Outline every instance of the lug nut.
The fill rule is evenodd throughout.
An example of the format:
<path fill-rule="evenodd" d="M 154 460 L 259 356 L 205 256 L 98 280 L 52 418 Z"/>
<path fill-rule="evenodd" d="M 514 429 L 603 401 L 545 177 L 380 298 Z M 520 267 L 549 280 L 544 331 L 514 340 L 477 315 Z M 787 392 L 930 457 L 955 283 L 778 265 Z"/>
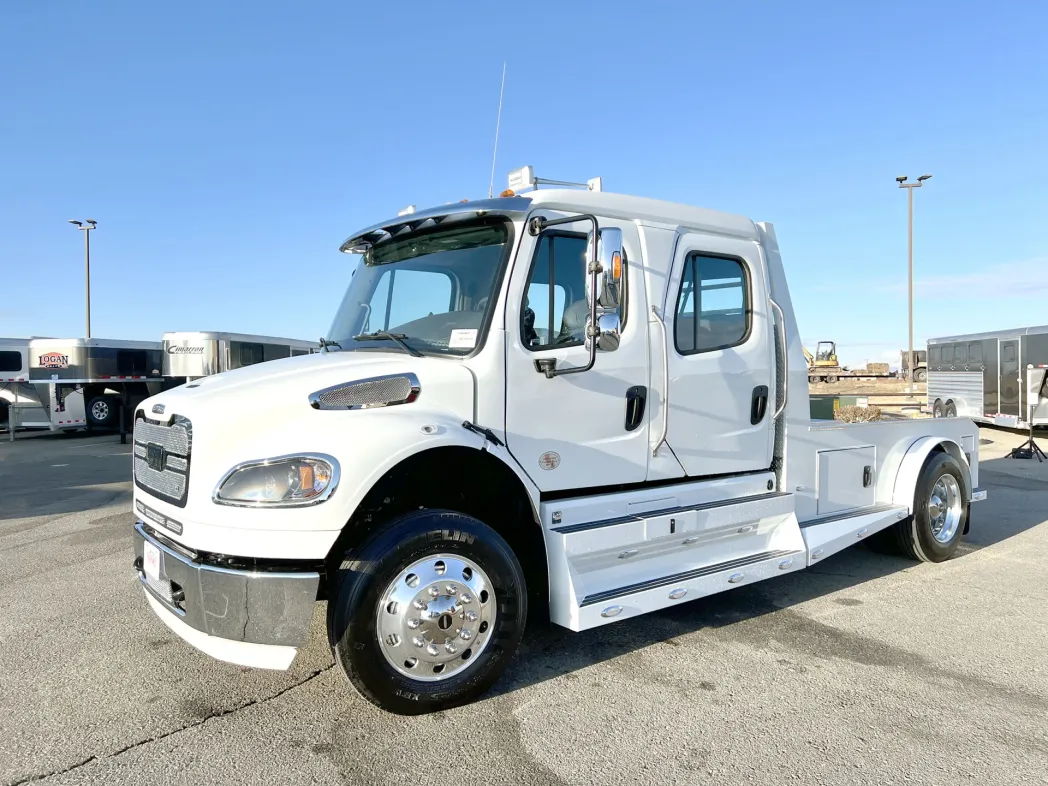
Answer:
<path fill-rule="evenodd" d="M 419 599 L 415 599 L 412 604 L 416 610 L 424 610 L 428 604 Z"/>
<path fill-rule="evenodd" d="M 426 648 L 426 652 L 431 656 L 435 656 L 438 655 L 439 651 L 436 645 L 431 644 Z"/>
<path fill-rule="evenodd" d="M 471 603 L 473 599 L 472 596 L 467 593 L 463 593 L 459 598 L 460 602 L 463 604 L 467 604 Z"/>
<path fill-rule="evenodd" d="M 459 637 L 465 641 L 469 641 L 472 637 L 472 632 L 466 629 L 460 630 Z"/>
<path fill-rule="evenodd" d="M 447 594 L 453 596 L 457 594 L 458 588 L 454 585 L 447 585 L 445 589 Z"/>
<path fill-rule="evenodd" d="M 418 628 L 421 624 L 421 620 L 414 618 L 407 620 L 407 626 L 413 630 Z"/>
<path fill-rule="evenodd" d="M 417 648 L 421 648 L 425 646 L 425 640 L 421 637 L 417 636 L 412 639 L 413 645 Z"/>
<path fill-rule="evenodd" d="M 434 586 L 429 588 L 429 593 L 431 597 L 435 598 L 439 596 L 439 589 Z"/>
<path fill-rule="evenodd" d="M 449 642 L 445 644 L 445 649 L 448 654 L 454 654 L 458 651 L 456 647 L 453 643 Z"/>
<path fill-rule="evenodd" d="M 471 610 L 466 612 L 465 617 L 467 621 L 473 622 L 477 620 L 477 613 Z"/>

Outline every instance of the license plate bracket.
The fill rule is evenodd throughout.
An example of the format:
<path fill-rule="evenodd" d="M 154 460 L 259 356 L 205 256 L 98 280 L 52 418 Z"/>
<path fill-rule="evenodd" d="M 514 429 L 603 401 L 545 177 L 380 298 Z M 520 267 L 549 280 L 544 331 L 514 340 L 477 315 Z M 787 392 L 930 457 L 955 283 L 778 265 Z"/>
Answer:
<path fill-rule="evenodd" d="M 143 541 L 143 568 L 147 577 L 155 581 L 159 581 L 162 564 L 161 550 L 153 544 L 147 541 Z"/>

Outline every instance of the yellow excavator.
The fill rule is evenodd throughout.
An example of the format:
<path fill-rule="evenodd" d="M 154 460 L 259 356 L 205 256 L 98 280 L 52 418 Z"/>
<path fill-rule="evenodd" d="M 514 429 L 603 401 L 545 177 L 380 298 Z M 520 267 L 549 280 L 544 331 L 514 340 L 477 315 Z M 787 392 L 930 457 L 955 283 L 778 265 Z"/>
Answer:
<path fill-rule="evenodd" d="M 809 383 L 815 383 L 823 379 L 828 383 L 833 384 L 837 382 L 842 370 L 839 364 L 836 351 L 835 341 L 820 341 L 817 345 L 815 356 L 806 348 L 802 348 L 808 364 Z"/>

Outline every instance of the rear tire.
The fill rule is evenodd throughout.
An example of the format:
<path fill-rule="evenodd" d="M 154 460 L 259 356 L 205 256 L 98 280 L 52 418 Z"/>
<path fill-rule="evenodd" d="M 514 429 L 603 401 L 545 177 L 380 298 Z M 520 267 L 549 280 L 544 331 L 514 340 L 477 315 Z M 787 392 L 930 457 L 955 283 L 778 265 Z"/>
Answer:
<path fill-rule="evenodd" d="M 814 384 L 818 383 L 819 379 L 817 376 L 809 376 L 808 378 L 809 384 Z"/>
<path fill-rule="evenodd" d="M 921 368 L 914 371 L 914 381 L 918 383 L 922 383 L 926 381 L 927 374 L 926 369 Z"/>
<path fill-rule="evenodd" d="M 97 396 L 89 402 L 85 416 L 89 424 L 95 426 L 108 427 L 113 425 L 117 421 L 119 402 L 115 397 L 109 396 Z"/>
<path fill-rule="evenodd" d="M 942 400 L 936 400 L 933 406 L 932 413 L 933 418 L 943 418 L 945 414 L 945 410 L 941 401 Z"/>
<path fill-rule="evenodd" d="M 951 401 L 946 403 L 945 410 L 945 417 L 949 418 L 953 418 L 957 417 L 957 410 L 954 402 Z"/>
<path fill-rule="evenodd" d="M 835 375 L 828 375 L 826 378 L 827 383 L 832 384 L 836 384 L 838 381 L 838 377 Z"/>
<path fill-rule="evenodd" d="M 523 572 L 513 551 L 500 535 L 479 520 L 455 512 L 426 510 L 402 515 L 347 554 L 333 579 L 334 590 L 328 605 L 328 632 L 335 661 L 362 696 L 379 707 L 395 714 L 417 715 L 460 706 L 479 698 L 497 681 L 518 648 L 527 618 L 527 589 Z"/>
<path fill-rule="evenodd" d="M 962 539 L 967 523 L 968 512 L 967 491 L 962 470 L 955 458 L 946 453 L 936 452 L 929 457 L 921 471 L 916 485 L 913 516 L 894 525 L 896 541 L 902 553 L 912 559 L 927 562 L 943 562 L 954 555 Z"/>

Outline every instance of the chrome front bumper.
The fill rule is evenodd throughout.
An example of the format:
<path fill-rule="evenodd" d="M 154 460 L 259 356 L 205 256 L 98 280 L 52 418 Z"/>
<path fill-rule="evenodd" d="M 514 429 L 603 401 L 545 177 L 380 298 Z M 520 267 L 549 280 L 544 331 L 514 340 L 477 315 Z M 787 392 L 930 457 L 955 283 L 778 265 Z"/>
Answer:
<path fill-rule="evenodd" d="M 287 572 L 227 569 L 202 563 L 191 552 L 164 538 L 155 536 L 141 520 L 134 527 L 135 568 L 140 582 L 149 595 L 186 625 L 209 636 L 239 642 L 267 645 L 298 647 L 304 643 L 314 611 L 320 577 L 318 572 Z M 148 542 L 160 550 L 160 568 L 159 581 L 148 577 L 143 568 L 144 542 Z"/>

